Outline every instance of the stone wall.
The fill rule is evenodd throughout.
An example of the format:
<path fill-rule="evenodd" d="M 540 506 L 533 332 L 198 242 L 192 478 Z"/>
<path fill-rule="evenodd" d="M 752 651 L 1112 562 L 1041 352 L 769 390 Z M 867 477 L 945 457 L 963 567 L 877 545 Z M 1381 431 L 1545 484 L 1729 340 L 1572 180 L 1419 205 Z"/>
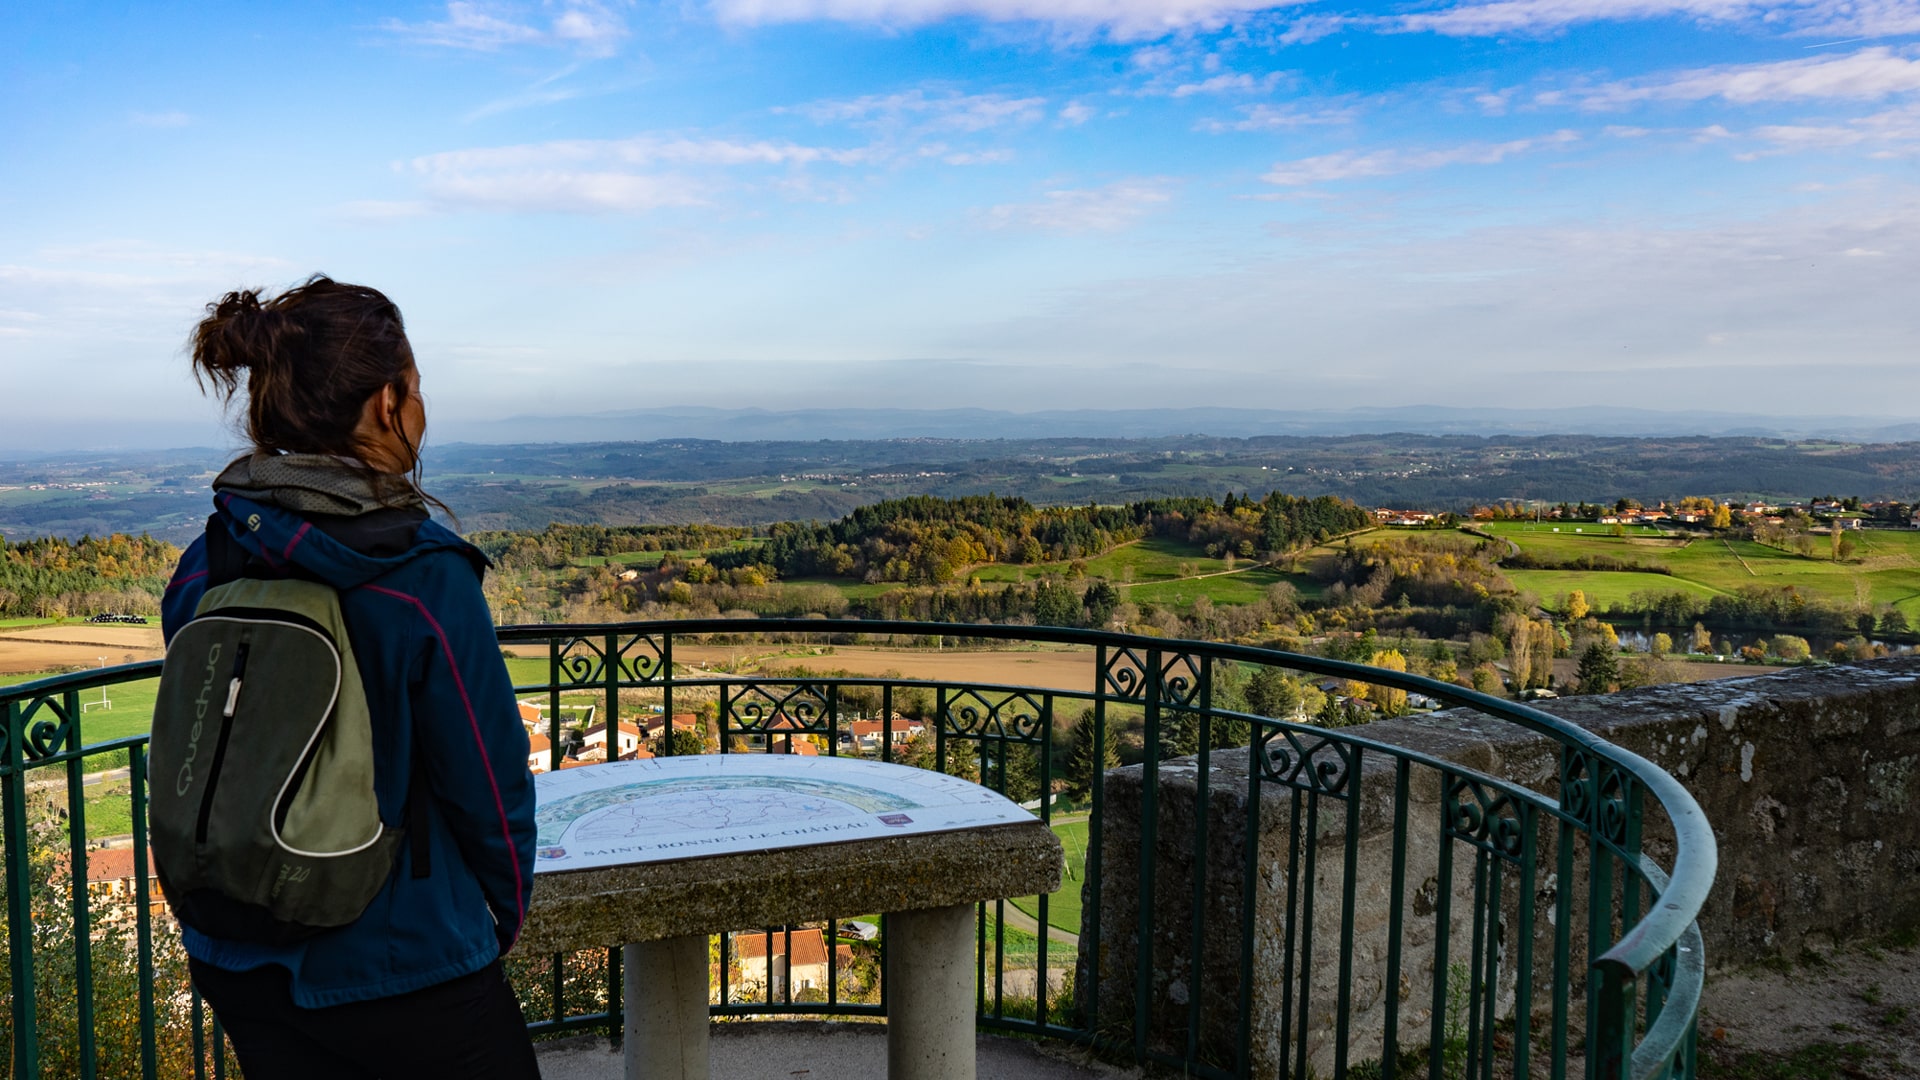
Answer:
<path fill-rule="evenodd" d="M 1710 967 L 1728 967 L 1920 926 L 1920 762 L 1920 659 L 1901 658 L 1543 703 L 1546 709 L 1670 770 L 1699 800 L 1718 838 L 1721 870 L 1701 922 Z M 1240 946 L 1246 935 L 1247 754 L 1228 750 L 1212 756 L 1205 858 L 1196 857 L 1198 768 L 1192 759 L 1164 763 L 1155 793 L 1154 883 L 1147 920 L 1140 917 L 1141 769 L 1107 774 L 1099 926 L 1083 926 L 1079 983 L 1101 1025 L 1127 1024 L 1134 1013 L 1139 930 L 1151 936 L 1148 1045 L 1177 1053 L 1190 1037 L 1210 1060 L 1231 1062 L 1241 993 Z M 1310 823 L 1286 786 L 1262 785 L 1253 898 L 1252 1039 L 1256 1074 L 1269 1074 L 1301 1052 L 1322 1072 L 1333 1060 L 1347 822 L 1356 823 L 1348 1041 L 1352 1061 L 1379 1056 L 1385 1018 L 1395 766 L 1386 754 L 1366 755 L 1352 819 L 1343 800 L 1323 797 Z M 1432 1015 L 1434 911 L 1443 888 L 1453 896 L 1451 957 L 1467 955 L 1474 887 L 1471 852 L 1456 844 L 1451 880 L 1439 876 L 1441 797 L 1436 769 L 1410 768 L 1401 966 L 1396 992 L 1402 1041 L 1424 1046 Z M 1558 743 L 1469 711 L 1456 710 L 1350 728 L 1350 732 L 1557 796 Z M 1534 1009 L 1541 1008 L 1555 930 L 1549 915 L 1559 891 L 1550 829 L 1544 829 L 1534 873 Z M 1507 892 L 1484 930 L 1495 943 L 1499 1008 L 1510 1013 L 1517 992 L 1517 865 L 1503 866 Z M 1585 958 L 1586 848 L 1582 840 L 1570 889 L 1582 906 L 1570 924 L 1576 979 Z M 1664 867 L 1672 864 L 1672 835 L 1658 809 L 1648 805 L 1644 849 Z M 1304 865 L 1291 862 L 1310 826 L 1319 852 L 1311 925 L 1306 921 Z M 1204 947 L 1198 976 L 1192 962 L 1195 897 L 1199 895 Z M 1301 956 L 1302 935 L 1289 935 L 1289 913 L 1311 936 L 1316 956 Z M 1201 1025 L 1188 1033 L 1189 1003 L 1199 996 Z"/>

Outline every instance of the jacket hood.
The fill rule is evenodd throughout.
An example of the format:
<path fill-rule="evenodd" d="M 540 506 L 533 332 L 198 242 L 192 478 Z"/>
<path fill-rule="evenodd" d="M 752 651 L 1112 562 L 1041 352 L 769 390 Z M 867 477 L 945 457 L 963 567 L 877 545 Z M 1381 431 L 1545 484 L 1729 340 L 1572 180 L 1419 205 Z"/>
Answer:
<path fill-rule="evenodd" d="M 233 460 L 212 483 L 216 492 L 229 492 L 261 505 L 274 506 L 304 514 L 356 516 L 380 510 L 401 509 L 425 511 L 424 498 L 404 476 L 376 472 L 354 461 L 324 454 L 271 454 L 258 452 Z"/>
<path fill-rule="evenodd" d="M 385 557 L 365 554 L 335 539 L 305 517 L 286 508 L 231 490 L 216 489 L 215 501 L 217 512 L 208 527 L 223 525 L 233 544 L 274 571 L 293 566 L 339 589 L 354 588 L 384 576 L 427 553 L 442 550 L 458 551 L 473 565 L 478 575 L 488 564 L 483 554 L 446 528 L 430 520 L 421 523 L 410 548 L 399 554 Z"/>

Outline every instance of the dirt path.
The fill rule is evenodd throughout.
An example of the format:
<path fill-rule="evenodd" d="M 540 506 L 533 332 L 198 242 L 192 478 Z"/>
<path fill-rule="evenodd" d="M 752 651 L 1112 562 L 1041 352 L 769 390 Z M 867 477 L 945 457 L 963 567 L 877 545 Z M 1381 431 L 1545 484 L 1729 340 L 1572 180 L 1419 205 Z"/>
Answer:
<path fill-rule="evenodd" d="M 1731 546 L 1730 542 L 1723 539 L 1722 542 L 1729 552 L 1750 576 L 1757 576 L 1757 574 L 1745 560 Z"/>
<path fill-rule="evenodd" d="M 1030 934 L 1038 935 L 1039 925 L 1036 919 L 1022 911 L 1011 903 L 1005 905 L 1004 920 L 1007 925 Z M 1077 946 L 1079 939 L 1077 935 L 1050 925 L 1046 928 L 1048 936 L 1051 940 Z"/>

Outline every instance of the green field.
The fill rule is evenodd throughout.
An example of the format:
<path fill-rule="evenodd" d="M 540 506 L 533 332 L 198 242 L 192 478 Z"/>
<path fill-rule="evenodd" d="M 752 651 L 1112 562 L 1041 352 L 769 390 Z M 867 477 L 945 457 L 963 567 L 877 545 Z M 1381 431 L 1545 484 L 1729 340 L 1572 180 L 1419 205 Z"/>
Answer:
<path fill-rule="evenodd" d="M 1855 551 L 1847 562 L 1831 561 L 1826 534 L 1814 534 L 1811 556 L 1739 539 L 1664 537 L 1645 529 L 1625 537 L 1570 532 L 1571 525 L 1550 526 L 1498 521 L 1479 528 L 1536 556 L 1569 560 L 1589 555 L 1670 568 L 1671 575 L 1617 571 L 1505 570 L 1517 588 L 1539 594 L 1550 605 L 1571 589 L 1582 589 L 1596 609 L 1623 602 L 1635 592 L 1682 592 L 1703 597 L 1750 587 L 1794 588 L 1806 595 L 1843 607 L 1860 604 L 1897 606 L 1911 621 L 1920 618 L 1920 532 L 1901 530 L 1865 530 L 1846 534 Z"/>
<path fill-rule="evenodd" d="M 1050 925 L 1078 935 L 1081 928 L 1082 909 L 1081 896 L 1088 840 L 1088 818 L 1083 814 L 1054 821 L 1052 831 L 1060 838 L 1065 854 L 1066 870 L 1061 889 L 1049 896 L 1047 920 Z M 1012 904 L 1035 919 L 1039 919 L 1037 898 L 1025 897 L 1012 900 Z"/>
<path fill-rule="evenodd" d="M 1000 942 L 1003 969 L 1009 971 L 1037 968 L 1038 950 L 1038 938 L 1032 934 L 1007 924 Z M 1077 946 L 1049 938 L 1047 944 L 1048 967 L 1052 970 L 1071 970 L 1077 961 Z M 992 916 L 993 908 L 989 905 L 986 920 L 986 945 L 984 957 L 990 973 L 993 964 L 997 925 Z"/>
<path fill-rule="evenodd" d="M 581 556 L 570 560 L 574 566 L 591 567 L 612 563 L 636 569 L 656 568 L 666 556 L 671 555 L 676 561 L 683 562 L 706 557 L 720 551 L 739 550 L 756 546 L 765 543 L 763 539 L 747 539 L 733 542 L 724 548 L 692 549 L 679 549 L 668 551 L 635 551 L 618 553 L 608 556 Z"/>
<path fill-rule="evenodd" d="M 1137 604 L 1148 603 L 1186 608 L 1203 595 L 1216 604 L 1248 604 L 1263 600 L 1272 585 L 1283 582 L 1293 585 L 1297 593 L 1306 594 L 1319 591 L 1318 584 L 1302 575 L 1287 574 L 1264 566 L 1254 566 L 1245 570 L 1217 576 L 1170 580 L 1121 587 L 1121 598 Z"/>
<path fill-rule="evenodd" d="M 152 714 L 157 695 L 158 678 L 147 679 L 83 691 L 80 695 L 82 704 L 81 729 L 83 746 L 145 733 L 151 729 Z M 55 672 L 0 676 L 0 687 L 13 686 L 51 677 Z M 101 708 L 103 692 L 111 708 Z M 35 717 L 35 722 L 52 714 L 43 712 Z"/>
<path fill-rule="evenodd" d="M 1682 578 L 1660 574 L 1608 571 L 1504 570 L 1504 574 L 1520 592 L 1535 592 L 1549 607 L 1557 607 L 1561 596 L 1571 590 L 1581 590 L 1590 606 L 1597 610 L 1604 610 L 1610 606 L 1624 606 L 1636 592 L 1684 592 L 1691 596 L 1710 597 L 1722 591 Z"/>

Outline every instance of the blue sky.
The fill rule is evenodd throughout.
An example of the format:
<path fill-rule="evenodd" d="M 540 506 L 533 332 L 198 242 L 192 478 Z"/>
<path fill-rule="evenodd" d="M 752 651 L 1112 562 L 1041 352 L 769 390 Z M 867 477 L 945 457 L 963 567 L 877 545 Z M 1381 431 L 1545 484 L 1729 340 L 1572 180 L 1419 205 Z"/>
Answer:
<path fill-rule="evenodd" d="M 384 288 L 407 314 L 440 432 L 503 417 L 681 405 L 1084 408 L 1209 405 L 1291 408 L 1367 405 L 1580 406 L 1908 417 L 1916 394 L 1920 0 L 1476 0 L 1382 4 L 1240 0 L 691 0 L 471 2 L 408 5 L 7 5 L 0 27 L 0 446 L 216 441 L 215 413 L 194 391 L 180 346 L 201 305 L 235 285 L 281 287 L 317 270 Z"/>

